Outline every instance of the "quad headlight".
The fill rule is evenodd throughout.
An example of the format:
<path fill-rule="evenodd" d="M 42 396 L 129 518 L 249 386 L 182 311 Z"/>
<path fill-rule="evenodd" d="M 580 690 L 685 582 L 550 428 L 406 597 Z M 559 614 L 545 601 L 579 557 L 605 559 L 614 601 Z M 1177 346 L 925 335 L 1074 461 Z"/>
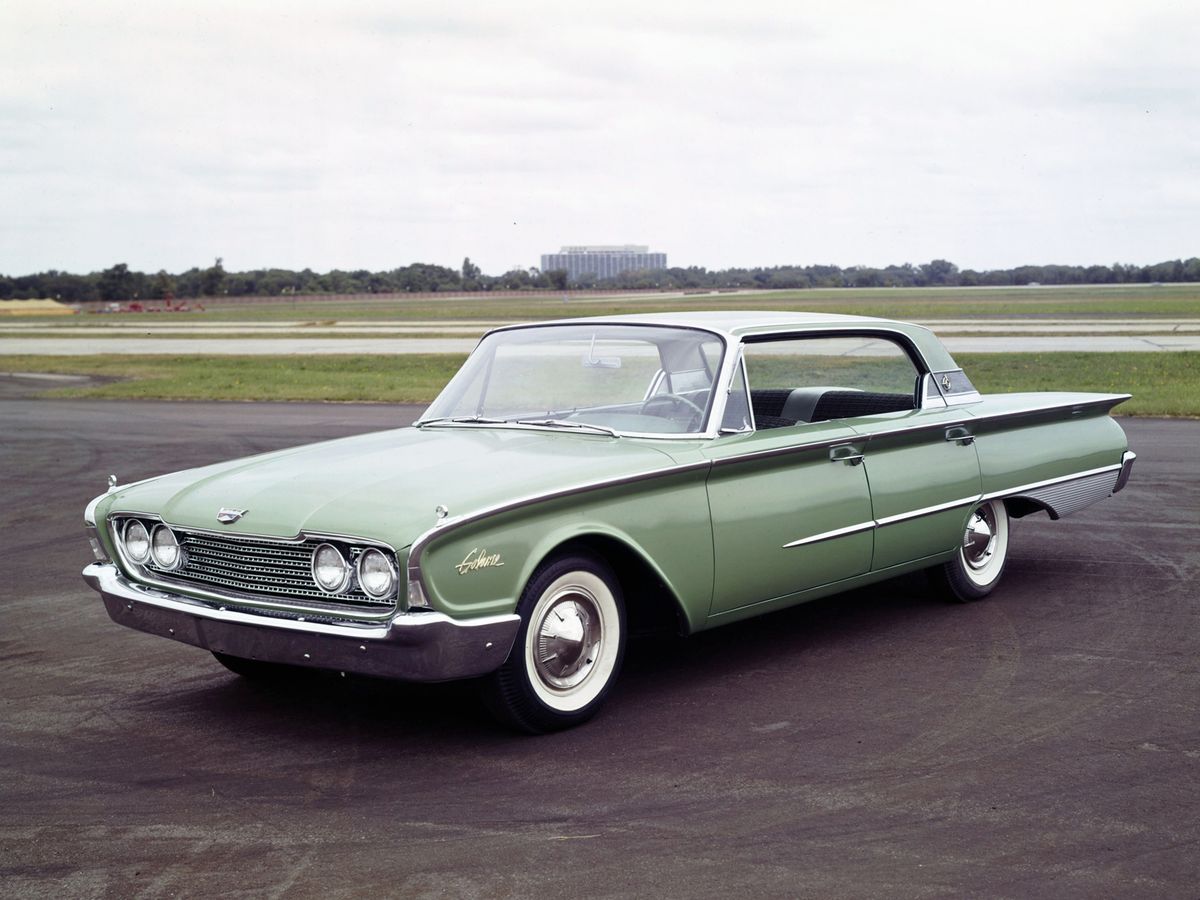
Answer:
<path fill-rule="evenodd" d="M 356 568 L 358 583 L 365 594 L 374 599 L 383 599 L 394 592 L 397 580 L 396 568 L 386 554 L 376 548 L 369 548 L 358 557 Z"/>
<path fill-rule="evenodd" d="M 164 570 L 172 571 L 181 567 L 184 561 L 184 554 L 172 530 L 164 524 L 159 524 L 152 530 L 150 545 L 150 553 L 156 565 Z"/>
<path fill-rule="evenodd" d="M 312 576 L 318 587 L 325 592 L 333 594 L 342 593 L 349 587 L 352 570 L 339 550 L 331 544 L 323 543 L 314 550 L 311 566 Z"/>
<path fill-rule="evenodd" d="M 122 540 L 126 553 L 133 562 L 141 565 L 149 561 L 151 554 L 151 545 L 150 536 L 144 524 L 140 520 L 132 519 L 126 523 L 122 532 Z"/>

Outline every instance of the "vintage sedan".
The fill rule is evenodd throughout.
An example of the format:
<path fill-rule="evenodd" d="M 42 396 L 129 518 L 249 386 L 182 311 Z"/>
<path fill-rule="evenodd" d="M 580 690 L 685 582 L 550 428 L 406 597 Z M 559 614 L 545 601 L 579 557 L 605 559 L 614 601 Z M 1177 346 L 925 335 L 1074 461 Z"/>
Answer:
<path fill-rule="evenodd" d="M 279 674 L 300 666 L 418 681 L 478 678 L 489 707 L 504 721 L 533 733 L 582 723 L 600 707 L 618 675 L 629 633 L 666 627 L 687 634 L 921 569 L 951 599 L 974 601 L 993 591 L 1005 570 L 1011 520 L 1044 510 L 1053 520 L 1122 490 L 1135 458 L 1110 410 L 1128 395 L 1061 393 L 981 395 L 932 333 L 924 327 L 872 318 L 816 314 L 711 312 L 582 319 L 501 328 L 488 333 L 424 415 L 410 427 L 289 449 L 111 487 L 85 510 L 96 560 L 82 573 L 119 624 L 210 650 L 229 669 L 246 676 Z"/>

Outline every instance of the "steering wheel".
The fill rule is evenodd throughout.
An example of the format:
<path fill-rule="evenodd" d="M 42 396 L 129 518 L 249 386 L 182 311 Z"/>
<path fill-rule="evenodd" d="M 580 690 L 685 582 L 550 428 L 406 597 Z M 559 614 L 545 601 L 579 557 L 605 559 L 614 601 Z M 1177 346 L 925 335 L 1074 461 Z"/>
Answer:
<path fill-rule="evenodd" d="M 641 409 L 641 414 L 648 415 L 659 415 L 650 411 L 651 407 L 656 404 L 670 404 L 674 407 L 685 406 L 696 414 L 689 419 L 689 426 L 692 422 L 702 420 L 705 411 L 691 400 L 678 394 L 668 393 L 661 393 L 646 399 L 643 403 Z M 667 418 L 672 417 L 668 411 Z"/>

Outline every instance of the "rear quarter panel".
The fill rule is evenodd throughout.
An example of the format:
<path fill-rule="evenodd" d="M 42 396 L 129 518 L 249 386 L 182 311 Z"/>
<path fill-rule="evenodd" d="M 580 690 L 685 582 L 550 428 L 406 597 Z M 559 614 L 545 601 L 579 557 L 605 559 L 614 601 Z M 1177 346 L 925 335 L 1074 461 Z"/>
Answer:
<path fill-rule="evenodd" d="M 988 395 L 982 402 L 970 406 L 982 479 L 982 491 L 985 495 L 1010 490 L 1027 485 L 1119 464 L 1129 444 L 1120 425 L 1108 415 L 1108 410 L 1124 397 L 1108 395 L 1035 393 L 1024 394 Z"/>

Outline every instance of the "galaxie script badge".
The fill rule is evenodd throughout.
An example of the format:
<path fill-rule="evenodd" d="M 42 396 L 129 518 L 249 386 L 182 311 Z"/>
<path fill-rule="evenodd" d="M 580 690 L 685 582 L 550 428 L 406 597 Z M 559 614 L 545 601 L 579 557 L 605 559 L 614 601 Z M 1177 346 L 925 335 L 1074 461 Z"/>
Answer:
<path fill-rule="evenodd" d="M 249 510 L 223 507 L 217 512 L 217 520 L 223 524 L 230 524 L 236 522 L 246 514 Z"/>
<path fill-rule="evenodd" d="M 456 568 L 460 576 L 483 568 L 496 567 L 502 567 L 504 564 L 499 554 L 488 554 L 485 549 L 473 548 Z"/>

